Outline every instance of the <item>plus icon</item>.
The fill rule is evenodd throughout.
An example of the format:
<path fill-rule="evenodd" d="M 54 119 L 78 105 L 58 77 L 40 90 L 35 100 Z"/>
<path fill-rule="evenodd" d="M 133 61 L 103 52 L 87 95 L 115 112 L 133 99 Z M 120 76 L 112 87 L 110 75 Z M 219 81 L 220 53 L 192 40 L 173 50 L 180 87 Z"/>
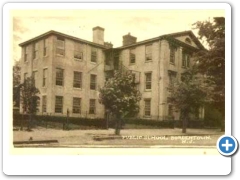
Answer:
<path fill-rule="evenodd" d="M 226 148 L 226 151 L 229 151 L 229 147 L 232 147 L 233 145 L 234 144 L 229 144 L 229 140 L 226 140 L 226 144 L 222 144 L 222 146 Z"/>
<path fill-rule="evenodd" d="M 220 153 L 225 156 L 229 156 L 235 153 L 237 149 L 238 145 L 238 143 L 236 139 L 232 136 L 228 136 L 224 135 L 225 136 L 221 136 L 218 140 L 216 146 L 217 144 L 217 148 L 219 152 Z"/>

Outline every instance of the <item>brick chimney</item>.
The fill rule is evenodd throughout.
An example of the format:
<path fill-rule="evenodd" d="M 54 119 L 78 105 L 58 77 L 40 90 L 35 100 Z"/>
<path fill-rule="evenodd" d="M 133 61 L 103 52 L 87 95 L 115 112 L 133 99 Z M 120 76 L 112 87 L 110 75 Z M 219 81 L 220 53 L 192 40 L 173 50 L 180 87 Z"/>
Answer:
<path fill-rule="evenodd" d="M 104 46 L 108 49 L 111 48 L 113 48 L 113 44 L 110 42 L 104 42 Z"/>
<path fill-rule="evenodd" d="M 128 33 L 128 34 L 123 36 L 123 46 L 129 45 L 133 44 L 137 42 L 137 38 L 133 36 L 132 37 L 130 33 Z"/>
<path fill-rule="evenodd" d="M 99 44 L 104 45 L 104 28 L 97 26 L 93 28 L 93 42 Z"/>

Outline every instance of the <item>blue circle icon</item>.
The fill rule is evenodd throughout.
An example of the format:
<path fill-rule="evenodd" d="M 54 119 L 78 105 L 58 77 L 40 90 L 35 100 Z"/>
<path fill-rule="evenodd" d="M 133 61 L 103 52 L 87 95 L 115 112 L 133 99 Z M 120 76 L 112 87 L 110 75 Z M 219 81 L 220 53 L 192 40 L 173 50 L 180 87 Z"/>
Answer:
<path fill-rule="evenodd" d="M 229 156 L 233 155 L 236 151 L 238 147 L 238 143 L 236 139 L 232 136 L 228 136 L 224 135 L 222 136 L 218 139 L 218 140 L 216 145 L 219 152 L 221 154 L 225 156 Z"/>

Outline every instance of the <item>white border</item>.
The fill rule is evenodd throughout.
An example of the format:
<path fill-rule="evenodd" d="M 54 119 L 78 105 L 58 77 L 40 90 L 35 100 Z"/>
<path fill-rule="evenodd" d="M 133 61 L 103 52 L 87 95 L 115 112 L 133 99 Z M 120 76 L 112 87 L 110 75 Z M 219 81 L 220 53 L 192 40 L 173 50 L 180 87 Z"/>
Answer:
<path fill-rule="evenodd" d="M 10 175 L 23 175 L 27 174 L 32 175 L 84 175 L 88 174 L 93 175 L 117 175 L 121 174 L 130 175 L 187 175 L 228 175 L 231 171 L 231 158 L 227 158 L 220 155 L 194 156 L 195 155 L 167 156 L 128 156 L 124 155 L 118 156 L 53 156 L 45 156 L 11 155 L 9 147 L 9 128 L 10 130 L 8 120 L 12 118 L 8 116 L 11 112 L 11 105 L 9 97 L 12 97 L 12 91 L 9 85 L 11 82 L 12 71 L 9 69 L 10 65 L 9 49 L 10 45 L 9 38 L 9 10 L 14 9 L 79 9 L 79 4 L 72 3 L 66 4 L 59 3 L 59 4 L 48 3 L 47 5 L 42 3 L 26 4 L 28 3 L 16 3 L 14 4 L 5 4 L 3 8 L 3 53 L 3 73 L 4 77 L 3 82 L 3 101 L 4 105 L 3 124 L 3 143 L 4 147 L 3 152 L 3 173 Z M 226 58 L 226 86 L 226 134 L 231 134 L 231 50 L 231 8 L 229 4 L 223 3 L 201 3 L 188 4 L 178 3 L 171 4 L 145 3 L 116 3 L 112 4 L 106 3 L 88 3 L 84 4 L 81 4 L 80 9 L 165 9 L 225 9 L 226 13 Z M 175 151 L 170 149 L 168 150 L 173 152 Z M 222 166 L 216 166 L 220 164 Z"/>

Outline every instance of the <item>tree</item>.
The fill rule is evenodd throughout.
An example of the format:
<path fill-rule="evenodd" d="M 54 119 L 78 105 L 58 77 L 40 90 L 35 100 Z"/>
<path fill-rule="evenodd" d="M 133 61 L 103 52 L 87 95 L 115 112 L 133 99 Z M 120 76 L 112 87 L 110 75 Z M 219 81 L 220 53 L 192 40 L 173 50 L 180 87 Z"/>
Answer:
<path fill-rule="evenodd" d="M 141 96 L 140 92 L 136 89 L 136 85 L 135 85 L 133 76 L 131 72 L 125 72 L 115 71 L 114 76 L 106 81 L 105 86 L 100 89 L 100 102 L 105 105 L 106 110 L 110 111 L 111 113 L 115 115 L 115 120 L 116 124 L 115 129 L 115 134 L 118 135 L 120 134 L 121 122 L 123 117 L 127 117 L 126 116 L 131 114 L 135 114 L 139 112 L 139 106 L 138 102 L 140 101 L 141 97 Z"/>
<path fill-rule="evenodd" d="M 180 118 L 182 121 L 182 133 L 186 133 L 187 124 L 189 117 L 191 113 L 193 114 L 204 104 L 206 96 L 206 92 L 204 91 L 203 82 L 202 84 L 203 77 L 196 75 L 195 69 L 188 69 L 183 75 L 182 73 L 181 81 L 177 81 L 171 86 L 169 88 L 171 95 L 168 100 L 176 109 L 176 110 L 180 110 Z"/>
<path fill-rule="evenodd" d="M 16 61 L 14 66 L 13 67 L 13 103 L 15 107 L 19 107 L 20 105 L 20 88 L 19 88 L 21 76 L 20 77 L 21 70 L 21 66 L 20 68 L 19 62 Z"/>
<path fill-rule="evenodd" d="M 204 74 L 208 79 L 204 82 L 210 87 L 212 87 L 212 91 L 210 91 L 209 95 L 210 103 L 217 109 L 222 113 L 222 131 L 225 131 L 225 18 L 221 17 L 215 17 L 212 22 L 211 20 L 201 22 L 201 21 L 194 23 L 194 28 L 198 30 L 199 38 L 205 41 L 208 47 L 208 50 L 202 50 L 196 53 L 193 57 L 197 60 L 196 67 L 199 73 Z"/>
<path fill-rule="evenodd" d="M 35 81 L 33 77 L 27 77 L 21 85 L 20 83 L 21 101 L 22 106 L 23 110 L 23 114 L 24 113 L 31 115 L 29 117 L 28 130 L 32 129 L 31 128 L 32 115 L 36 114 L 36 113 L 38 109 L 38 105 L 39 97 L 36 95 L 40 92 L 39 91 L 35 86 L 34 80 Z"/>

